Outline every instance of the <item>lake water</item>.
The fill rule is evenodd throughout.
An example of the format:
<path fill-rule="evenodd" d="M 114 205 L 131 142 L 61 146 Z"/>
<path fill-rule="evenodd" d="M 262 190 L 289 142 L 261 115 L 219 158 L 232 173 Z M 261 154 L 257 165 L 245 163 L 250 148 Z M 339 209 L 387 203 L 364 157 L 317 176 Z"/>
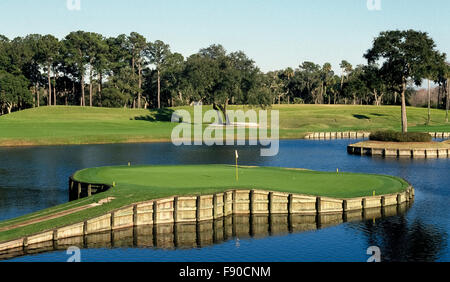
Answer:
<path fill-rule="evenodd" d="M 145 247 L 133 243 L 93 246 L 80 252 L 82 261 L 279 261 L 366 261 L 369 257 L 366 252 L 369 246 L 378 246 L 381 250 L 382 261 L 450 261 L 450 248 L 447 240 L 450 229 L 450 159 L 390 159 L 363 157 L 346 154 L 346 146 L 357 140 L 335 140 L 325 141 L 294 140 L 280 142 L 280 153 L 274 157 L 260 157 L 260 147 L 211 147 L 176 147 L 169 143 L 155 144 L 129 144 L 11 148 L 0 148 L 0 220 L 12 218 L 66 202 L 68 198 L 67 187 L 68 177 L 77 170 L 89 167 L 132 164 L 234 164 L 234 150 L 239 149 L 240 165 L 274 166 L 311 169 L 325 171 L 339 171 L 387 174 L 402 177 L 415 186 L 416 198 L 410 209 L 395 215 L 344 223 L 328 227 L 324 226 L 303 231 L 293 230 L 288 223 L 279 227 L 286 232 L 275 232 L 257 233 L 248 231 L 248 237 L 238 232 L 209 244 L 196 244 L 192 248 L 162 247 Z M 69 257 L 64 250 L 19 257 L 12 261 L 66 261 Z"/>

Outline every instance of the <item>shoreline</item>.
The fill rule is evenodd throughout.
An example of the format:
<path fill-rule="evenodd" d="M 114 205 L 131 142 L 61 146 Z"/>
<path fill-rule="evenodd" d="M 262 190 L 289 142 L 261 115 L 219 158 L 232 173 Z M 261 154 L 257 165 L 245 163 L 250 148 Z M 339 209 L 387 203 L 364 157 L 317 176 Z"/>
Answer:
<path fill-rule="evenodd" d="M 64 146 L 102 145 L 121 144 L 146 144 L 169 143 L 173 141 L 169 138 L 141 138 L 143 139 L 129 138 L 131 139 L 120 141 L 92 141 L 72 143 L 66 142 L 42 143 L 38 141 L 25 141 L 21 140 L 11 141 L 0 141 L 0 148 L 14 148 L 37 147 Z M 279 140 L 322 140 L 345 139 L 365 139 L 370 137 L 370 131 L 364 130 L 359 131 L 338 131 L 316 132 L 304 132 L 300 133 L 296 136 L 279 137 Z M 446 139 L 450 138 L 450 132 L 428 132 L 433 138 Z M 242 139 L 234 138 L 234 142 L 245 140 L 247 142 L 255 139 L 248 138 Z M 211 140 L 204 140 L 203 138 L 202 143 L 209 141 L 215 141 L 215 139 Z M 191 139 L 191 143 L 195 141 L 195 139 Z M 223 139 L 225 145 L 226 138 Z"/>

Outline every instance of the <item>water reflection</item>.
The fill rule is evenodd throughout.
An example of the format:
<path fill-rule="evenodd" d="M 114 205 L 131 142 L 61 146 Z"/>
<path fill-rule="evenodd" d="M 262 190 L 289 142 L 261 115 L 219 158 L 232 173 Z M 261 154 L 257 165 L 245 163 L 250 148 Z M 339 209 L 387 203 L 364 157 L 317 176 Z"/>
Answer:
<path fill-rule="evenodd" d="M 425 224 L 421 219 L 416 219 L 409 224 L 405 217 L 391 217 L 379 222 L 368 221 L 352 224 L 349 227 L 361 230 L 366 238 L 368 246 L 376 246 L 380 247 L 383 261 L 408 262 L 406 261 L 429 262 L 435 262 L 442 254 L 442 250 L 447 246 L 447 233 L 438 229 L 435 225 L 429 224 Z"/>
<path fill-rule="evenodd" d="M 351 221 L 374 220 L 378 218 L 404 215 L 413 203 L 403 204 L 404 205 L 372 209 L 349 214 L 297 215 L 282 214 L 278 215 L 233 215 L 218 220 L 196 223 L 183 223 L 142 226 L 94 234 L 51 241 L 9 251 L 0 254 L 0 259 L 9 259 L 26 255 L 65 250 L 71 246 L 75 246 L 81 249 L 116 248 L 144 248 L 167 249 L 171 250 L 180 249 L 203 248 L 235 239 L 262 238 L 272 236 L 279 236 L 317 230 L 338 225 L 342 223 Z"/>

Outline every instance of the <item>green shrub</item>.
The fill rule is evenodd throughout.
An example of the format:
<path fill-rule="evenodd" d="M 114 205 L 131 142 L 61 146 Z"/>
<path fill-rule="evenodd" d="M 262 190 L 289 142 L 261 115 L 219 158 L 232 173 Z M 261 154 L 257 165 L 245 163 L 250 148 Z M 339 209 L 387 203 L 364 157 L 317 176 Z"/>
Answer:
<path fill-rule="evenodd" d="M 296 104 L 304 104 L 304 100 L 301 98 L 296 97 L 296 99 L 295 97 L 293 103 Z"/>
<path fill-rule="evenodd" d="M 377 132 L 372 132 L 370 136 L 370 140 L 376 141 L 395 142 L 431 142 L 432 138 L 430 134 L 426 133 L 412 132 L 405 133 L 393 131 L 375 131 Z"/>

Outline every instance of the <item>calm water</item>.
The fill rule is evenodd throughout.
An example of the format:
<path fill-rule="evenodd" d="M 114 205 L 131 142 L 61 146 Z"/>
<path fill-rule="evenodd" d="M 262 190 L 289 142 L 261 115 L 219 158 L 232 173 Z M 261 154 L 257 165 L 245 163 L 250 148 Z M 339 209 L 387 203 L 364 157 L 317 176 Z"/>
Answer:
<path fill-rule="evenodd" d="M 418 160 L 407 159 L 403 160 L 353 156 L 346 153 L 346 146 L 356 140 L 313 141 L 305 140 L 281 141 L 279 154 L 275 157 L 260 157 L 258 147 L 240 147 L 240 165 L 253 165 L 306 168 L 325 171 L 334 171 L 338 168 L 342 171 L 389 174 L 405 178 L 416 188 L 416 200 L 406 213 L 389 217 L 345 223 L 335 226 L 301 232 L 272 233 L 265 236 L 233 236 L 202 247 L 175 249 L 133 247 L 129 244 L 123 247 L 93 248 L 82 250 L 81 261 L 367 261 L 366 249 L 370 246 L 379 246 L 384 261 L 403 261 L 407 260 L 430 261 L 450 261 L 450 248 L 447 240 L 450 229 L 450 172 L 450 159 Z M 83 168 L 97 166 L 133 164 L 187 164 L 234 163 L 234 147 L 176 147 L 171 144 L 122 144 L 110 145 L 66 146 L 24 148 L 0 148 L 0 220 L 8 219 L 62 203 L 67 202 L 67 179 L 75 171 Z M 68 256 L 64 250 L 17 258 L 13 261 L 66 261 Z"/>

